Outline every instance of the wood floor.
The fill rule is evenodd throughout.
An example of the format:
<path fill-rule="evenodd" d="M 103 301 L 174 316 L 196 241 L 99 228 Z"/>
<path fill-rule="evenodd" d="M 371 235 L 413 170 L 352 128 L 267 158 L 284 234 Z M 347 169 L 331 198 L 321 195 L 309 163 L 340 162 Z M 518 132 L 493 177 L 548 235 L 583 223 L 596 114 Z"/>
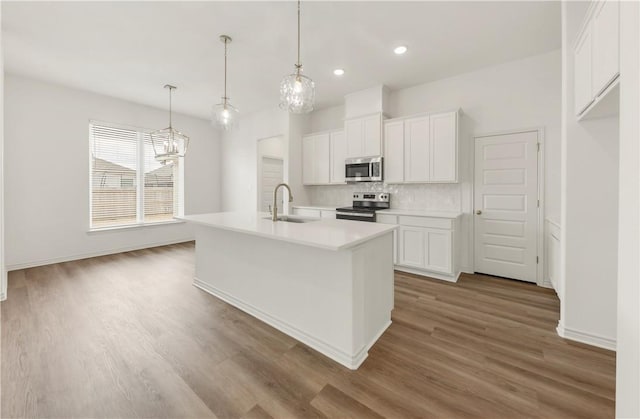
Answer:
<path fill-rule="evenodd" d="M 559 303 L 553 292 L 524 283 L 475 275 L 462 276 L 457 285 L 396 272 L 394 322 L 369 353 L 369 357 L 358 371 L 350 371 L 283 334 L 191 285 L 194 269 L 194 245 L 182 244 L 24 270 L 9 273 L 9 299 L 1 304 L 1 417 L 200 418 L 334 417 L 341 418 L 380 417 L 401 418 L 434 417 L 450 418 L 587 417 L 600 418 L 614 417 L 615 353 L 560 339 L 554 331 L 558 319 Z"/>

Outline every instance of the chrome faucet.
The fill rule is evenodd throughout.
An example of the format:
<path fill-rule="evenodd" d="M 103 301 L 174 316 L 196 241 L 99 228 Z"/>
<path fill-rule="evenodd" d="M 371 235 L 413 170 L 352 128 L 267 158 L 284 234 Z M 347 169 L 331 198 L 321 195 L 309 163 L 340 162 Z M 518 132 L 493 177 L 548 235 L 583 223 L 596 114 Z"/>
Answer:
<path fill-rule="evenodd" d="M 293 196 L 290 187 L 285 183 L 280 183 L 275 187 L 273 195 L 272 217 L 272 221 L 277 221 L 277 210 L 278 212 L 277 203 L 277 192 L 280 187 L 285 186 L 289 193 L 289 202 L 293 202 Z"/>

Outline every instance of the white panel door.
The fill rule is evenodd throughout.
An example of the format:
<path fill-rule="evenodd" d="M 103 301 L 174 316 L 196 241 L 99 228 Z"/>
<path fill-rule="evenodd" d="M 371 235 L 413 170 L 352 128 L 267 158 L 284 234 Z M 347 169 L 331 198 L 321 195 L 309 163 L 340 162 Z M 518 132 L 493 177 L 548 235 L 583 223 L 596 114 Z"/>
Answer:
<path fill-rule="evenodd" d="M 593 18 L 593 90 L 592 95 L 595 97 L 605 90 L 608 86 L 619 74 L 619 2 L 616 0 L 603 0 L 596 7 Z"/>
<path fill-rule="evenodd" d="M 345 122 L 345 132 L 347 147 L 347 158 L 360 157 L 364 157 L 363 136 L 363 125 L 361 119 L 355 119 L 346 121 Z"/>
<path fill-rule="evenodd" d="M 381 122 L 381 115 L 376 115 L 370 116 L 362 119 L 363 127 L 363 156 L 367 157 L 370 156 L 380 156 L 382 152 L 381 145 L 381 131 L 382 127 Z"/>
<path fill-rule="evenodd" d="M 273 191 L 278 184 L 283 182 L 283 160 L 278 158 L 262 157 L 261 165 L 260 206 L 260 210 L 265 212 L 269 211 L 272 205 L 273 195 Z M 284 207 L 282 188 L 278 191 L 277 198 L 277 205 L 280 213 Z"/>
<path fill-rule="evenodd" d="M 391 122 L 385 122 L 384 127 L 384 161 L 383 165 L 384 179 L 386 183 L 399 183 L 404 181 L 404 121 L 395 121 Z"/>
<path fill-rule="evenodd" d="M 430 129 L 430 181 L 435 182 L 453 182 L 457 181 L 457 112 L 448 112 L 444 113 L 430 115 L 429 123 Z"/>
<path fill-rule="evenodd" d="M 398 264 L 401 265 L 410 267 L 423 268 L 425 267 L 425 229 L 418 227 L 400 226 L 398 230 Z"/>
<path fill-rule="evenodd" d="M 474 198 L 475 214 L 475 271 L 482 273 L 527 281 L 536 282 L 537 264 L 538 185 L 537 183 L 538 133 L 534 131 L 476 138 L 475 143 L 475 194 Z"/>
<path fill-rule="evenodd" d="M 344 131 L 338 131 L 330 133 L 331 153 L 331 166 L 330 183 L 345 183 L 345 162 L 347 151 L 347 144 L 346 144 Z"/>

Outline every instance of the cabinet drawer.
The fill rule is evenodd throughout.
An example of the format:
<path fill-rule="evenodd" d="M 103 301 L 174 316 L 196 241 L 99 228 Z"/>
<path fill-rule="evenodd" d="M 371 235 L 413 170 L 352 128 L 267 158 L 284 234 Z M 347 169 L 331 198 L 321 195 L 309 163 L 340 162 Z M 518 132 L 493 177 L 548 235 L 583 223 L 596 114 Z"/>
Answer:
<path fill-rule="evenodd" d="M 453 230 L 453 220 L 450 219 L 440 218 L 418 217 L 416 216 L 399 216 L 399 225 L 414 226 L 441 229 Z"/>
<path fill-rule="evenodd" d="M 376 220 L 378 223 L 393 224 L 397 224 L 397 216 L 395 215 L 381 214 L 376 214 Z"/>

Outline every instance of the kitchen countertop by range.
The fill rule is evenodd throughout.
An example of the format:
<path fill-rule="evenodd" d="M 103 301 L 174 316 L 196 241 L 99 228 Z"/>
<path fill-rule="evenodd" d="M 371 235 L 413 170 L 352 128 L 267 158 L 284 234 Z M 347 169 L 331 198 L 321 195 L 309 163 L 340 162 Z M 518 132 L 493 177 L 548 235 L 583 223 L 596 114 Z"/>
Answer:
<path fill-rule="evenodd" d="M 425 217 L 442 218 L 455 219 L 461 216 L 462 212 L 448 211 L 419 210 L 413 209 L 399 209 L 393 208 L 391 209 L 379 210 L 375 212 L 378 214 L 395 215 L 414 216 Z"/>
<path fill-rule="evenodd" d="M 390 232 L 397 228 L 395 225 L 323 218 L 315 219 L 311 222 L 303 223 L 295 223 L 283 221 L 272 222 L 268 213 L 252 212 L 222 212 L 183 216 L 178 218 L 199 225 L 272 239 L 337 251 L 350 248 Z M 292 218 L 309 218 L 292 216 Z"/>

